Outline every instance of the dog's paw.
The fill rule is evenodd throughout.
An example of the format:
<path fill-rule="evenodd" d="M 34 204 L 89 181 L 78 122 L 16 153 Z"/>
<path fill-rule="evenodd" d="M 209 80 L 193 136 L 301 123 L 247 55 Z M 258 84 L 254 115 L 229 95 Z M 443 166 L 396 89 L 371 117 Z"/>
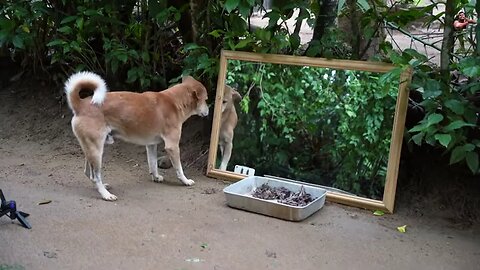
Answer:
<path fill-rule="evenodd" d="M 104 200 L 109 201 L 115 201 L 117 200 L 117 196 L 114 195 L 110 193 L 108 194 L 107 194 L 104 196 L 102 196 Z"/>
<path fill-rule="evenodd" d="M 158 176 L 151 175 L 153 181 L 159 183 L 159 182 L 163 182 L 163 180 L 164 180 L 162 176 L 158 175 Z"/>
<path fill-rule="evenodd" d="M 107 183 L 104 183 L 104 185 L 105 189 L 110 190 L 111 189 L 111 185 Z"/>
<path fill-rule="evenodd" d="M 191 186 L 195 184 L 195 182 L 194 181 L 190 179 L 186 179 L 186 181 L 184 181 L 184 184 L 187 186 Z"/>

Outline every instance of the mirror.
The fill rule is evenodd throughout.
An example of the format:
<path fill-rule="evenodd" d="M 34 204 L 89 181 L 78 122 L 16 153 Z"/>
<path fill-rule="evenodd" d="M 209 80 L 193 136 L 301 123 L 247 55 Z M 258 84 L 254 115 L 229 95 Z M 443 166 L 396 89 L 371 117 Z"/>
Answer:
<path fill-rule="evenodd" d="M 222 51 L 215 104 L 207 171 L 207 176 L 234 181 L 246 178 L 245 173 L 236 171 L 234 166 L 255 170 L 255 175 L 266 176 L 313 185 L 318 185 L 327 189 L 327 200 L 358 207 L 393 212 L 400 153 L 404 129 L 408 95 L 407 86 L 411 78 L 411 68 L 401 68 L 385 63 L 317 58 L 229 51 Z"/>

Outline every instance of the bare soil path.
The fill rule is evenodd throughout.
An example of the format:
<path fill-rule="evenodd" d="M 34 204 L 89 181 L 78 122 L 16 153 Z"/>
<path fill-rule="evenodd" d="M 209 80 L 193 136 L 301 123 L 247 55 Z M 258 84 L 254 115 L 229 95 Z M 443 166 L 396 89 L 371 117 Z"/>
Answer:
<path fill-rule="evenodd" d="M 175 179 L 173 170 L 164 170 L 166 182 L 161 184 L 153 183 L 148 174 L 144 147 L 119 142 L 106 147 L 104 179 L 113 186 L 112 192 L 120 198 L 115 202 L 103 201 L 91 182 L 83 174 L 83 155 L 71 131 L 69 121 L 71 113 L 54 98 L 60 89 L 37 89 L 31 91 L 32 86 L 0 88 L 0 186 L 8 199 L 16 200 L 19 209 L 30 214 L 29 221 L 33 227 L 30 231 L 4 216 L 0 218 L 0 269 L 221 269 L 447 269 L 477 269 L 480 264 L 480 229 L 478 225 L 465 227 L 437 215 L 430 209 L 415 210 L 408 204 L 398 205 L 396 214 L 377 217 L 369 211 L 328 203 L 318 212 L 302 222 L 290 222 L 229 208 L 226 204 L 222 190 L 228 183 L 205 177 L 199 164 L 186 168 L 186 174 L 197 182 L 193 187 L 184 187 Z M 181 147 L 184 164 L 196 161 L 203 146 L 197 146 L 194 133 L 184 134 L 185 140 Z M 407 233 L 400 233 L 396 227 L 407 224 Z M 48 204 L 38 205 L 45 200 L 53 200 Z"/>

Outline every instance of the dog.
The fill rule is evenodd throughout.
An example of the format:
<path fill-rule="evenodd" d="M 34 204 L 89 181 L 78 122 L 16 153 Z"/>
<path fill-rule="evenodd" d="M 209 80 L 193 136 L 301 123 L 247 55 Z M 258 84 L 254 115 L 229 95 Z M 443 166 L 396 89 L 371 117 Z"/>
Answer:
<path fill-rule="evenodd" d="M 233 88 L 225 84 L 225 89 L 221 107 L 222 114 L 221 115 L 221 122 L 219 134 L 219 139 L 218 143 L 220 148 L 221 156 L 221 164 L 219 168 L 221 170 L 226 170 L 229 161 L 231 156 L 233 146 L 234 130 L 237 124 L 238 118 L 236 111 L 234 102 L 241 100 L 242 96 Z M 172 164 L 170 160 L 167 156 L 163 156 L 158 159 L 158 163 L 160 168 L 165 169 L 172 167 Z"/>
<path fill-rule="evenodd" d="M 180 159 L 179 143 L 183 124 L 191 115 L 198 115 L 204 117 L 208 115 L 209 110 L 206 102 L 208 98 L 207 91 L 203 84 L 189 76 L 182 78 L 182 82 L 163 91 L 138 93 L 125 91 L 117 92 L 108 92 L 106 83 L 98 74 L 83 71 L 71 75 L 65 83 L 65 88 L 68 104 L 73 113 L 73 117 L 71 121 L 72 129 L 85 155 L 85 175 L 93 181 L 103 199 L 107 201 L 116 201 L 117 197 L 109 192 L 103 182 L 101 172 L 104 143 L 113 143 L 113 139 L 117 138 L 130 143 L 146 146 L 147 158 L 150 173 L 154 182 L 163 182 L 163 177 L 158 173 L 157 160 L 157 145 L 163 141 L 165 145 L 165 149 L 176 171 L 178 179 L 185 185 L 189 186 L 194 184 L 193 180 L 187 178 L 184 174 Z M 83 91 L 93 91 L 93 96 L 81 98 Z"/>
<path fill-rule="evenodd" d="M 226 170 L 231 156 L 233 146 L 234 130 L 238 122 L 238 118 L 235 107 L 235 101 L 239 101 L 243 98 L 235 89 L 225 84 L 225 89 L 222 102 L 222 106 L 221 123 L 219 133 L 219 144 L 221 155 L 222 155 L 221 162 L 219 169 L 222 170 Z"/>

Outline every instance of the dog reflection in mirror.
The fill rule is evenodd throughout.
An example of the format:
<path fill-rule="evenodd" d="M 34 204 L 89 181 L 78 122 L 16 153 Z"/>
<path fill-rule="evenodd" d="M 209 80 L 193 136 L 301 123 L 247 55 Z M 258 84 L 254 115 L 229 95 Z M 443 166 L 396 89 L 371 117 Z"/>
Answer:
<path fill-rule="evenodd" d="M 222 102 L 222 112 L 220 129 L 219 134 L 219 145 L 221 153 L 221 163 L 219 169 L 222 170 L 226 170 L 229 161 L 231 156 L 233 144 L 234 130 L 237 124 L 238 118 L 235 107 L 235 103 L 242 99 L 241 95 L 233 88 L 225 84 L 224 96 Z"/>

